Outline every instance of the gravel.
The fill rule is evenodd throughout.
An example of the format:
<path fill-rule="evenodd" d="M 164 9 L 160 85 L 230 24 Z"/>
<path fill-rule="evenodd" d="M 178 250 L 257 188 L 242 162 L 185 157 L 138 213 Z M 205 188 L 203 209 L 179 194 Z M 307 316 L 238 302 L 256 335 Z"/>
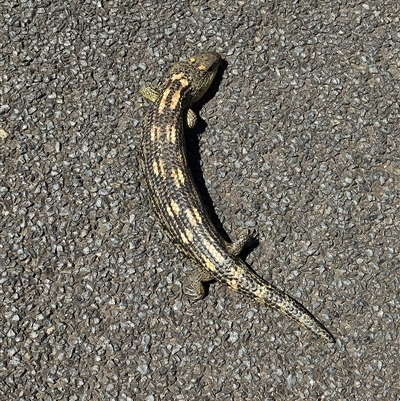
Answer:
<path fill-rule="evenodd" d="M 399 280 L 400 194 L 399 177 L 400 7 L 397 1 L 288 2 L 172 1 L 159 2 L 81 1 L 3 1 L 1 16 L 0 63 L 1 94 L 0 111 L 0 398 L 6 400 L 337 400 L 398 400 L 399 387 Z M 259 274 L 298 299 L 320 319 L 337 339 L 337 345 L 326 345 L 288 319 L 217 284 L 212 284 L 205 300 L 192 304 L 184 292 L 191 266 L 170 243 L 153 216 L 138 167 L 139 130 L 147 104 L 137 93 L 144 82 L 160 83 L 173 62 L 207 49 L 219 50 L 226 62 L 200 111 L 202 121 L 188 139 L 188 151 L 197 184 L 215 222 L 233 240 L 244 230 L 257 229 L 260 244 L 245 259 Z"/>

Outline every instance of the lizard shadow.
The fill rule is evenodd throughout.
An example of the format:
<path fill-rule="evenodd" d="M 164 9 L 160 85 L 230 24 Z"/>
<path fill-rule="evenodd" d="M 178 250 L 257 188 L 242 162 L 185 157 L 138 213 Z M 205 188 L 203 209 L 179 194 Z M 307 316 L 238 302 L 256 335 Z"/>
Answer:
<path fill-rule="evenodd" d="M 211 86 L 202 98 L 192 108 L 198 117 L 197 123 L 194 128 L 185 130 L 185 135 L 186 149 L 188 158 L 188 162 L 194 181 L 207 212 L 213 224 L 226 242 L 231 242 L 230 238 L 223 226 L 215 210 L 214 204 L 207 189 L 201 167 L 201 158 L 199 142 L 200 135 L 204 133 L 208 125 L 201 117 L 199 113 L 203 106 L 213 98 L 217 92 L 222 81 L 224 72 L 227 68 L 228 64 L 226 60 L 222 60 L 219 68 Z M 243 260 L 260 244 L 256 235 L 249 244 L 244 247 L 239 256 Z M 209 291 L 206 285 L 206 293 Z"/>
<path fill-rule="evenodd" d="M 228 63 L 224 60 L 222 60 L 216 75 L 209 89 L 203 96 L 192 108 L 197 116 L 197 121 L 195 127 L 191 129 L 187 128 L 185 130 L 185 138 L 188 163 L 195 183 L 206 210 L 212 222 L 224 239 L 224 240 L 229 241 L 229 237 L 227 233 L 224 229 L 220 220 L 215 211 L 214 205 L 207 188 L 201 166 L 201 158 L 199 142 L 199 138 L 205 131 L 208 125 L 202 118 L 199 113 L 205 104 L 209 102 L 216 94 L 222 81 L 224 72 L 227 68 Z"/>

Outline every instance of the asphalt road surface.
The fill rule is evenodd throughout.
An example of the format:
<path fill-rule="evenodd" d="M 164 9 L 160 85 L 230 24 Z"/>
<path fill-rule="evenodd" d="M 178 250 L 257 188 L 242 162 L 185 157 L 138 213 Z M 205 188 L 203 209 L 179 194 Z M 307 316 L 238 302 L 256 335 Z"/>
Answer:
<path fill-rule="evenodd" d="M 0 400 L 197 400 L 246 400 L 398 401 L 400 390 L 399 360 L 400 144 L 399 114 L 400 70 L 400 5 L 399 1 L 146 1 L 2 1 L 0 19 Z M 161 83 L 172 63 L 204 50 L 217 50 L 225 60 L 215 83 L 200 108 L 201 124 L 188 135 L 188 154 L 196 182 L 209 211 L 220 230 L 234 240 L 246 229 L 256 229 L 260 244 L 247 254 L 246 261 L 257 273 L 300 301 L 332 332 L 338 343 L 329 346 L 285 317 L 216 283 L 210 285 L 206 299 L 192 304 L 185 292 L 188 272 L 194 268 L 170 243 L 153 215 L 138 165 L 139 130 L 148 103 L 137 94 L 143 83 Z"/>

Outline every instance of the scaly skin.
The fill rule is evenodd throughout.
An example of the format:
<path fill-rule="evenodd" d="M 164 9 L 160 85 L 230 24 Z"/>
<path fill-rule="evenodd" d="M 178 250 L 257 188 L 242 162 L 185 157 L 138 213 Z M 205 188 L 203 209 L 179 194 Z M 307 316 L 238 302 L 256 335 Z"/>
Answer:
<path fill-rule="evenodd" d="M 203 282 L 215 279 L 226 284 L 231 288 L 275 309 L 284 315 L 288 316 L 320 337 L 330 342 L 335 342 L 334 338 L 318 320 L 298 302 L 252 272 L 238 256 L 243 246 L 250 240 L 250 236 L 242 236 L 233 244 L 227 243 L 214 227 L 203 205 L 192 177 L 187 161 L 184 138 L 184 120 L 191 126 L 195 123 L 195 116 L 190 107 L 202 97 L 212 83 L 220 62 L 219 54 L 212 52 L 194 55 L 189 60 L 175 64 L 171 69 L 169 79 L 161 89 L 149 86 L 141 90 L 142 95 L 154 103 L 146 116 L 141 141 L 141 167 L 146 180 L 149 194 L 155 213 L 172 241 L 178 246 L 180 250 L 199 267 L 192 274 L 192 293 L 197 298 L 202 298 L 204 294 Z"/>

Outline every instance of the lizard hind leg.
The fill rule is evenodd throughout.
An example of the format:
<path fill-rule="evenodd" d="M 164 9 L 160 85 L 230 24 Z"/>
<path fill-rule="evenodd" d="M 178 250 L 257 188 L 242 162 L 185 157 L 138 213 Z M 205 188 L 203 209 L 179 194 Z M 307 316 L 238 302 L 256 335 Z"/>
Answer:
<path fill-rule="evenodd" d="M 255 242 L 257 241 L 256 236 L 256 232 L 251 230 L 245 232 L 241 234 L 237 240 L 232 243 L 227 245 L 228 252 L 232 255 L 234 256 L 238 256 L 243 250 L 245 248 L 251 245 Z"/>
<path fill-rule="evenodd" d="M 203 268 L 196 268 L 190 275 L 190 284 L 185 292 L 193 298 L 193 302 L 201 299 L 205 297 L 205 292 L 204 283 L 214 280 L 214 276 L 210 272 Z"/>

